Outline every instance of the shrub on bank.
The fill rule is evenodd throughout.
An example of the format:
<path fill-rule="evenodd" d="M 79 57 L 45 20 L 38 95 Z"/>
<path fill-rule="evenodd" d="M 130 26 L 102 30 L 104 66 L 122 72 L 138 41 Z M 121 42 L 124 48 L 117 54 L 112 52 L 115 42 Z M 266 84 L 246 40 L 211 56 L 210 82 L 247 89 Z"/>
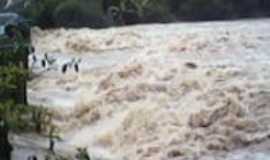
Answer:
<path fill-rule="evenodd" d="M 265 0 L 256 0 L 258 1 L 250 0 L 184 0 L 178 1 L 174 0 L 170 0 L 170 8 L 171 12 L 176 15 L 178 19 L 183 20 L 209 20 L 228 19 L 244 17 L 251 17 L 264 16 L 269 15 L 269 11 L 270 7 L 269 2 Z"/>
<path fill-rule="evenodd" d="M 102 17 L 103 17 L 103 13 L 100 5 L 99 5 L 93 1 L 83 2 L 81 2 L 77 0 L 69 0 L 64 2 L 57 6 L 55 10 L 53 15 L 54 21 L 57 27 L 65 26 L 66 27 L 72 27 L 74 28 L 83 26 L 84 27 L 98 28 L 105 27 L 105 23 Z"/>
<path fill-rule="evenodd" d="M 60 27 L 91 27 L 95 28 L 106 27 L 106 24 L 116 24 L 120 25 L 124 24 L 161 22 L 182 21 L 189 20 L 187 21 L 230 19 L 245 17 L 249 17 L 270 16 L 270 0 L 192 0 L 68 0 L 64 1 L 48 0 L 29 0 L 31 4 L 23 14 L 31 18 L 35 23 L 37 25 L 43 28 Z M 110 6 L 118 7 L 120 12 L 123 14 L 122 22 L 118 23 L 111 23 L 108 18 L 107 11 Z M 130 14 L 130 7 L 134 12 Z M 137 19 L 135 20 L 129 23 L 130 19 Z"/>
<path fill-rule="evenodd" d="M 30 2 L 28 6 L 21 12 L 21 14 L 30 19 L 35 24 L 33 25 L 37 25 L 43 28 L 48 28 L 55 27 L 55 23 L 53 19 L 53 13 L 55 9 L 61 2 L 62 1 L 54 0 L 38 0 L 40 1 L 33 0 L 29 0 Z"/>

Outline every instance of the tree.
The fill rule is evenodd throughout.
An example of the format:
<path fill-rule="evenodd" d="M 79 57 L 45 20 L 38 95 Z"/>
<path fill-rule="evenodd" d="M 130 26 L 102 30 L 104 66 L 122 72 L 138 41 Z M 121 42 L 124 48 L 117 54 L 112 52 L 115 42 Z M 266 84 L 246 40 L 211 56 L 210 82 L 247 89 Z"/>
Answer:
<path fill-rule="evenodd" d="M 63 2 L 62 1 L 56 0 L 24 0 L 28 2 L 27 4 L 28 4 L 25 9 L 21 11 L 21 14 L 28 18 L 32 20 L 34 24 L 39 26 L 43 28 L 50 28 L 55 27 L 55 22 L 53 18 L 53 15 L 54 11 L 59 4 Z"/>
<path fill-rule="evenodd" d="M 1 116 L 0 118 L 0 158 L 3 160 L 10 160 L 11 158 L 11 153 L 13 149 L 11 145 L 8 140 L 8 129 L 9 131 L 7 124 L 2 118 Z"/>
<path fill-rule="evenodd" d="M 53 13 L 53 15 L 54 21 L 57 27 L 58 27 L 62 26 L 75 28 L 82 27 L 101 28 L 106 26 L 103 17 L 103 13 L 101 4 L 100 0 L 98 3 L 96 0 L 66 0 L 68 1 L 64 1 L 56 7 Z"/>
<path fill-rule="evenodd" d="M 16 133 L 34 131 L 39 128 L 40 124 L 49 124 L 50 122 L 49 114 L 46 109 L 39 107 L 30 106 L 26 106 L 26 104 L 20 103 L 20 99 L 15 95 L 18 95 L 21 90 L 26 90 L 26 88 L 20 88 L 22 82 L 26 79 L 27 75 L 27 71 L 21 66 L 24 66 L 20 60 L 20 56 L 21 56 L 25 53 L 24 48 L 20 44 L 18 49 L 15 46 L 15 50 L 7 51 L 1 51 L 0 54 L 0 116 L 0 160 L 10 160 L 12 150 L 12 146 L 8 138 L 11 132 Z M 34 113 L 43 113 L 38 116 L 33 117 Z M 43 126 L 41 129 L 46 130 Z"/>
<path fill-rule="evenodd" d="M 51 120 L 49 112 L 46 109 L 33 106 L 28 106 L 21 104 L 17 104 L 8 98 L 5 102 L 0 102 L 0 159 L 3 160 L 10 160 L 11 150 L 12 152 L 12 147 L 9 141 L 8 136 L 11 132 L 12 133 L 31 132 L 36 131 L 39 133 L 47 131 L 51 123 L 50 120 Z M 33 113 L 37 112 L 37 109 L 39 113 L 43 112 L 42 113 L 43 116 L 33 118 Z M 44 126 L 40 129 L 39 126 Z M 39 130 L 38 131 L 35 129 L 39 128 Z"/>

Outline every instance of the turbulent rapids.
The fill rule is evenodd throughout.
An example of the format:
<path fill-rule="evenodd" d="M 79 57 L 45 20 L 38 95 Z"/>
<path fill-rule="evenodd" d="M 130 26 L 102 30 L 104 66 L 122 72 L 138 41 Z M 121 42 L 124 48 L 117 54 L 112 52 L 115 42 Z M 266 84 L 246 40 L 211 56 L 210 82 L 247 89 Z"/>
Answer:
<path fill-rule="evenodd" d="M 90 156 L 107 159 L 145 160 L 194 159 L 228 159 L 242 160 L 250 158 L 259 160 L 269 159 L 270 153 L 268 149 L 270 145 L 269 139 L 270 133 L 270 31 L 270 20 L 267 19 L 223 22 L 199 23 L 157 24 L 96 30 L 86 29 L 60 29 L 43 31 L 37 28 L 33 28 L 32 33 L 38 61 L 46 53 L 57 60 L 54 65 L 45 69 L 38 64 L 31 62 L 33 73 L 37 75 L 28 85 L 29 102 L 47 107 L 54 112 L 54 122 L 60 128 L 63 140 L 56 145 L 56 149 L 64 153 L 71 153 L 77 147 L 87 147 Z M 41 138 L 32 143 L 27 135 L 15 137 L 15 142 L 24 148 L 18 147 L 13 154 L 16 160 L 21 159 L 27 153 L 38 152 L 42 158 L 44 146 L 48 143 Z M 61 66 L 73 58 L 81 59 L 79 74 L 70 69 L 64 75 L 61 71 Z M 32 149 L 34 145 L 41 149 Z"/>

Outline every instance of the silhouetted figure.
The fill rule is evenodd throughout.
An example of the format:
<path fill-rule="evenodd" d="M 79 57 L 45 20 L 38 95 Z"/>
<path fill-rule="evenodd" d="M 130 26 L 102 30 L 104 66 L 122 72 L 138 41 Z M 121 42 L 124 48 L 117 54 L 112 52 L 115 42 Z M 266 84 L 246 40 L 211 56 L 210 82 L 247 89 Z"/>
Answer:
<path fill-rule="evenodd" d="M 79 65 L 80 64 L 76 63 L 75 62 L 74 67 L 75 72 L 77 72 L 78 74 L 79 70 Z"/>
<path fill-rule="evenodd" d="M 42 67 L 44 68 L 48 65 L 52 65 L 56 60 L 57 59 L 49 58 L 49 57 L 47 53 L 46 54 L 45 52 L 44 57 L 41 62 L 42 63 Z"/>
<path fill-rule="evenodd" d="M 42 67 L 45 68 L 46 66 L 46 60 L 44 59 L 42 59 L 41 62 Z"/>
<path fill-rule="evenodd" d="M 78 60 L 74 62 L 74 68 L 75 72 L 77 72 L 78 74 L 79 70 L 79 65 L 81 61 L 81 59 L 78 59 Z"/>
<path fill-rule="evenodd" d="M 37 62 L 37 58 L 35 54 L 32 54 L 32 59 L 33 63 L 36 63 Z"/>
<path fill-rule="evenodd" d="M 68 68 L 68 64 L 67 63 L 63 65 L 62 68 L 62 73 L 65 74 Z"/>
<path fill-rule="evenodd" d="M 56 61 L 56 59 L 52 57 L 49 57 L 48 53 L 45 53 L 44 55 L 44 59 L 48 65 L 53 65 Z"/>
<path fill-rule="evenodd" d="M 61 72 L 62 70 L 63 75 L 64 74 L 66 73 L 68 69 L 74 69 L 74 71 L 78 73 L 80 68 L 79 69 L 79 65 L 81 61 L 81 59 L 76 60 L 75 58 L 72 58 L 72 60 L 63 64 L 62 67 Z"/>
<path fill-rule="evenodd" d="M 32 62 L 31 67 L 34 67 L 38 60 L 35 54 L 33 52 L 31 56 Z"/>

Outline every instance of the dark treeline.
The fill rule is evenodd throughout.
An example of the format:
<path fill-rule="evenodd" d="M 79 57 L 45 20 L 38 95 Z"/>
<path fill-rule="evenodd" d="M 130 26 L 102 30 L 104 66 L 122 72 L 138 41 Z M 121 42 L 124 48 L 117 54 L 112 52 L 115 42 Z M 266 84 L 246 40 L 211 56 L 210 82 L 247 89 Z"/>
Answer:
<path fill-rule="evenodd" d="M 63 1 L 57 0 L 26 0 L 24 6 L 26 7 L 22 10 L 19 10 L 20 13 L 33 20 L 35 24 L 44 28 L 59 27 L 86 27 L 99 28 L 111 26 L 118 26 L 131 24 L 159 22 L 162 23 L 177 21 L 190 21 L 213 20 L 236 19 L 245 17 L 264 17 L 270 15 L 270 0 L 67 0 Z"/>
<path fill-rule="evenodd" d="M 177 0 L 170 0 L 171 2 L 171 7 L 170 9 L 178 19 L 183 20 L 205 20 L 228 19 L 233 19 L 245 17 L 254 17 L 269 16 L 270 14 L 270 1 L 268 0 Z"/>

